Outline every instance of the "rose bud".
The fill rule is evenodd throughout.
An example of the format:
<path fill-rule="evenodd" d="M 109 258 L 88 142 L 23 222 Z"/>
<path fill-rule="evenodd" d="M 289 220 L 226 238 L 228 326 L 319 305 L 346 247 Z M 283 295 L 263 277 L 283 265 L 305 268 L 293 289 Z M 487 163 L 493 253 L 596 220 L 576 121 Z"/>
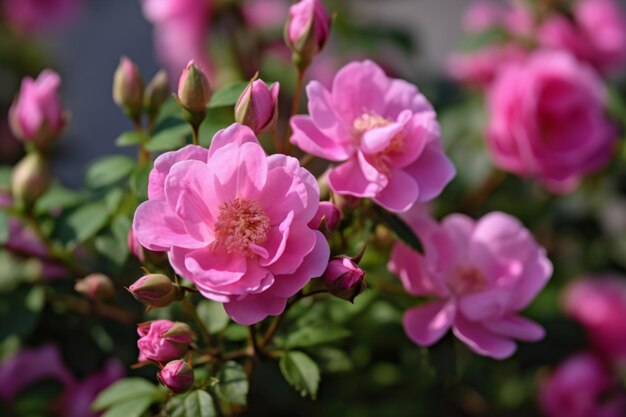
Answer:
<path fill-rule="evenodd" d="M 129 58 L 123 56 L 114 74 L 113 87 L 113 101 L 121 108 L 122 108 L 127 116 L 134 120 L 138 120 L 141 114 L 143 105 L 144 83 L 137 67 Z"/>
<path fill-rule="evenodd" d="M 185 293 L 180 286 L 172 282 L 167 276 L 160 274 L 149 274 L 141 278 L 131 285 L 128 289 L 137 300 L 153 307 L 165 307 L 178 300 L 181 300 Z"/>
<path fill-rule="evenodd" d="M 168 81 L 167 74 L 164 70 L 160 70 L 152 79 L 148 84 L 144 93 L 144 106 L 149 117 L 152 119 L 156 118 L 162 106 L 167 100 L 170 94 L 170 90 Z"/>
<path fill-rule="evenodd" d="M 182 107 L 190 113 L 204 116 L 205 111 L 211 97 L 212 93 L 207 77 L 200 68 L 196 66 L 192 59 L 183 71 L 179 80 L 178 89 L 178 100 Z"/>
<path fill-rule="evenodd" d="M 50 70 L 43 70 L 36 80 L 26 76 L 22 81 L 19 93 L 10 107 L 8 119 L 13 134 L 22 141 L 33 143 L 40 149 L 45 149 L 61 132 L 66 124 L 67 118 L 64 114 L 58 92 L 61 80 L 58 74 Z"/>
<path fill-rule="evenodd" d="M 341 219 L 341 213 L 337 207 L 333 203 L 329 201 L 324 201 L 319 203 L 318 209 L 315 215 L 312 220 L 308 224 L 308 226 L 313 229 L 317 229 L 324 228 L 329 231 L 334 231 L 337 227 Z"/>
<path fill-rule="evenodd" d="M 157 373 L 157 377 L 162 384 L 175 393 L 180 393 L 188 391 L 192 386 L 194 382 L 194 373 L 192 367 L 183 360 L 175 360 L 166 364 L 161 371 Z"/>
<path fill-rule="evenodd" d="M 111 298 L 114 296 L 115 292 L 113 283 L 109 277 L 103 274 L 95 273 L 87 276 L 82 279 L 77 281 L 74 287 L 74 290 L 93 300 L 103 301 Z"/>
<path fill-rule="evenodd" d="M 301 69 L 308 67 L 313 57 L 322 50 L 327 41 L 330 29 L 331 18 L 326 9 L 320 0 L 301 0 L 289 8 L 289 16 L 284 33 L 286 44 L 293 53 L 294 63 Z"/>
<path fill-rule="evenodd" d="M 179 322 L 174 322 L 167 320 L 157 320 L 138 324 L 138 333 L 140 337 L 137 344 L 139 349 L 139 361 L 145 361 L 150 360 L 163 363 L 180 358 L 186 354 L 192 341 L 193 333 L 191 329 L 187 324 Z"/>
<path fill-rule="evenodd" d="M 331 259 L 323 275 L 323 279 L 327 287 L 332 294 L 340 298 L 353 302 L 354 298 L 358 295 L 365 289 L 366 285 L 364 278 L 366 273 L 350 258 L 345 256 L 338 256 Z"/>
<path fill-rule="evenodd" d="M 278 105 L 279 83 L 273 83 L 269 89 L 263 80 L 253 80 L 244 91 L 239 98 L 235 106 L 235 121 L 251 128 L 257 135 L 268 132 L 275 127 L 278 116 Z"/>
<path fill-rule="evenodd" d="M 22 204 L 31 205 L 46 192 L 50 184 L 50 174 L 47 160 L 44 156 L 37 152 L 31 152 L 26 155 L 13 169 L 11 180 L 11 188 L 13 197 Z"/>

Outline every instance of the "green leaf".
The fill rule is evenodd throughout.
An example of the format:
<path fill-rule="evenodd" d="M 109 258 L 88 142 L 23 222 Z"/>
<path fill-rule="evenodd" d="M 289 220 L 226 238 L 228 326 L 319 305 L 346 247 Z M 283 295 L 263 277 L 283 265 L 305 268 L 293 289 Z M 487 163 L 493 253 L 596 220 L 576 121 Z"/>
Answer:
<path fill-rule="evenodd" d="M 222 399 L 232 404 L 245 405 L 249 387 L 249 383 L 244 369 L 242 365 L 233 361 L 227 361 L 221 368 L 217 375 L 218 381 L 215 390 L 218 396 Z"/>
<path fill-rule="evenodd" d="M 289 334 L 286 339 L 285 346 L 287 349 L 302 348 L 310 347 L 335 342 L 350 336 L 350 332 L 342 327 L 330 325 L 331 326 L 321 326 L 317 327 L 309 326 L 301 328 Z"/>
<path fill-rule="evenodd" d="M 148 165 L 143 166 L 137 166 L 133 171 L 130 177 L 129 183 L 131 191 L 138 197 L 143 200 L 145 200 L 148 198 L 147 191 L 149 176 L 152 167 Z"/>
<path fill-rule="evenodd" d="M 10 188 L 11 179 L 12 173 L 12 167 L 10 166 L 0 166 L 0 189 L 7 190 L 7 192 Z"/>
<path fill-rule="evenodd" d="M 45 304 L 45 291 L 43 287 L 22 285 L 13 291 L 5 294 L 0 294 L 0 340 L 4 340 L 12 335 L 26 336 L 31 332 L 37 323 L 41 312 Z"/>
<path fill-rule="evenodd" d="M 208 105 L 209 108 L 212 108 L 226 106 L 234 106 L 238 100 L 240 96 L 245 89 L 249 83 L 247 82 L 239 82 L 220 89 L 214 92 Z"/>
<path fill-rule="evenodd" d="M 47 214 L 54 210 L 65 209 L 79 205 L 83 200 L 83 196 L 79 193 L 59 185 L 53 185 L 42 197 L 37 200 L 35 207 L 35 214 L 40 215 Z"/>
<path fill-rule="evenodd" d="M 297 351 L 288 352 L 280 359 L 279 366 L 282 374 L 290 385 L 292 386 L 303 396 L 307 395 L 314 399 L 316 398 L 320 379 L 320 370 L 316 363 L 308 356 L 302 352 Z"/>
<path fill-rule="evenodd" d="M 96 202 L 81 207 L 69 214 L 65 220 L 65 224 L 59 226 L 67 228 L 71 235 L 71 240 L 81 243 L 92 237 L 101 229 L 106 225 L 109 215 L 107 206 L 101 202 Z"/>
<path fill-rule="evenodd" d="M 163 410 L 165 417 L 217 417 L 217 413 L 214 406 L 213 399 L 206 391 L 200 390 L 196 390 L 183 395 L 177 395 L 170 399 Z"/>
<path fill-rule="evenodd" d="M 126 401 L 115 404 L 110 407 L 101 417 L 141 417 L 149 408 L 153 401 L 151 398 L 141 397 L 140 398 L 136 398 L 130 401 Z"/>
<path fill-rule="evenodd" d="M 396 215 L 391 213 L 376 205 L 374 205 L 373 210 L 379 221 L 388 227 L 406 244 L 418 252 L 423 252 L 421 241 L 406 223 L 401 218 Z"/>
<path fill-rule="evenodd" d="M 120 147 L 127 146 L 137 145 L 145 142 L 148 140 L 148 136 L 144 133 L 133 131 L 128 131 L 123 133 L 115 140 L 115 144 Z"/>
<path fill-rule="evenodd" d="M 152 139 L 145 146 L 146 150 L 153 152 L 169 151 L 180 148 L 186 144 L 186 137 L 191 134 L 191 128 L 189 124 L 183 120 L 173 117 L 168 117 L 160 122 L 155 129 Z"/>
<path fill-rule="evenodd" d="M 8 240 L 9 236 L 9 216 L 6 210 L 0 210 L 0 244 L 4 243 Z"/>
<path fill-rule="evenodd" d="M 230 319 L 226 313 L 222 304 L 213 301 L 203 300 L 198 303 L 197 310 L 198 314 L 202 320 L 210 334 L 214 334 L 218 333 L 225 329 L 229 323 Z"/>
<path fill-rule="evenodd" d="M 149 404 L 158 397 L 159 388 L 144 378 L 133 377 L 131 378 L 126 378 L 116 382 L 100 393 L 92 405 L 92 409 L 96 411 L 100 411 L 124 402 L 133 402 L 142 398 L 150 399 Z"/>
<path fill-rule="evenodd" d="M 97 188 L 113 184 L 128 176 L 131 172 L 135 165 L 135 162 L 129 157 L 122 155 L 116 155 L 102 158 L 91 164 L 87 171 L 85 180 L 88 187 Z"/>

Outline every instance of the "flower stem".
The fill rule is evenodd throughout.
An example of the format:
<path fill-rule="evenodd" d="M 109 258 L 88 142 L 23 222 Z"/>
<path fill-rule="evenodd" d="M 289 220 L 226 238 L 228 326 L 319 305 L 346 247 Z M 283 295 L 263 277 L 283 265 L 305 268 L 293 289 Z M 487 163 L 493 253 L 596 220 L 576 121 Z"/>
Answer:
<path fill-rule="evenodd" d="M 299 69 L 298 70 L 293 102 L 292 105 L 291 116 L 290 118 L 296 115 L 299 109 L 300 100 L 304 82 L 305 69 Z M 291 151 L 291 145 L 289 139 L 291 135 L 291 128 L 289 123 L 287 129 L 287 134 L 284 142 L 285 144 L 285 153 L 289 155 Z"/>
<path fill-rule="evenodd" d="M 192 125 L 192 143 L 195 145 L 199 145 L 199 126 L 195 125 Z"/>

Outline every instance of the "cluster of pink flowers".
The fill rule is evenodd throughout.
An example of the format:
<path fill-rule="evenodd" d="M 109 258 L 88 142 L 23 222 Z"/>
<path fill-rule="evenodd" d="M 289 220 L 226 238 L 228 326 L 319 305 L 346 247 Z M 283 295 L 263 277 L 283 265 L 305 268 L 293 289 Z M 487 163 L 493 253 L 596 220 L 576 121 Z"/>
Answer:
<path fill-rule="evenodd" d="M 474 33 L 498 29 L 502 34 L 501 38 L 474 51 L 451 56 L 450 73 L 457 80 L 481 87 L 487 91 L 489 119 L 486 135 L 488 148 L 495 165 L 503 170 L 541 181 L 551 192 L 562 193 L 573 191 L 582 177 L 605 166 L 612 156 L 618 132 L 606 115 L 608 102 L 601 75 L 626 65 L 626 15 L 614 0 L 577 0 L 572 4 L 571 17 L 546 4 L 547 16 L 537 17 L 521 1 L 502 4 L 485 1 L 473 4 L 465 16 L 466 31 Z"/>
<path fill-rule="evenodd" d="M 590 277 L 576 281 L 566 288 L 563 299 L 565 314 L 579 322 L 586 331 L 591 349 L 586 352 L 576 354 L 562 362 L 540 386 L 539 405 L 547 417 L 620 417 L 626 415 L 626 393 L 620 386 L 618 376 L 626 361 L 626 324 L 624 320 L 626 313 L 626 278 L 619 276 Z"/>

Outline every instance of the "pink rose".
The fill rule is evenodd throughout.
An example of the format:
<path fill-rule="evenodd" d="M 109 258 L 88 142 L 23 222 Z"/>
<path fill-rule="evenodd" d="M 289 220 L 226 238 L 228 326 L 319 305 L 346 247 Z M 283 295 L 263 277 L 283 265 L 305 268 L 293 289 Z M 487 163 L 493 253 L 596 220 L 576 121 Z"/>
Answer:
<path fill-rule="evenodd" d="M 61 80 L 58 74 L 50 70 L 43 70 L 35 81 L 30 76 L 23 79 L 19 93 L 12 104 L 9 111 L 9 124 L 16 137 L 26 142 L 31 142 L 40 147 L 45 147 L 60 134 L 65 125 L 65 119 L 62 106 L 58 92 Z"/>
<path fill-rule="evenodd" d="M 156 320 L 139 324 L 137 330 L 140 337 L 137 344 L 139 349 L 139 361 L 143 361 L 150 360 L 163 363 L 180 358 L 186 354 L 192 341 L 192 332 L 188 325 L 178 322 L 174 322 L 167 320 Z"/>
<path fill-rule="evenodd" d="M 76 18 L 83 2 L 82 0 L 4 0 L 3 9 L 4 14 L 9 22 L 24 32 L 40 32 L 55 28 L 66 24 Z"/>
<path fill-rule="evenodd" d="M 607 100 L 604 85 L 592 69 L 563 52 L 538 51 L 532 54 L 525 62 L 511 65 L 501 72 L 488 93 L 488 104 L 490 116 L 487 131 L 487 144 L 493 160 L 498 167 L 519 175 L 537 178 L 554 192 L 567 192 L 575 188 L 582 176 L 603 167 L 611 157 L 616 137 L 615 127 L 606 119 L 605 110 Z"/>
<path fill-rule="evenodd" d="M 329 36 L 331 19 L 323 3 L 319 0 L 301 0 L 289 7 L 289 15 L 285 30 L 285 40 L 289 49 L 300 56 L 303 60 L 309 63 L 313 57 L 323 49 Z"/>
<path fill-rule="evenodd" d="M 317 181 L 307 170 L 301 168 L 297 159 L 283 155 L 266 155 L 250 128 L 236 124 L 215 134 L 209 150 L 190 145 L 178 151 L 166 153 L 158 158 L 150 175 L 148 191 L 149 200 L 140 205 L 135 214 L 133 228 L 141 244 L 150 250 L 167 250 L 170 261 L 177 273 L 191 280 L 205 297 L 224 303 L 227 313 L 237 322 L 243 324 L 255 323 L 269 316 L 283 313 L 287 300 L 305 286 L 309 280 L 322 274 L 329 259 L 329 248 L 323 234 L 307 226 L 318 209 L 319 193 Z"/>
<path fill-rule="evenodd" d="M 556 14 L 548 19 L 539 29 L 538 37 L 539 41 L 543 46 L 565 50 L 575 55 L 578 59 L 587 62 L 599 70 L 605 72 L 618 68 L 626 64 L 626 15 L 618 3 L 613 0 L 579 0 L 572 8 L 573 20 L 565 16 Z"/>
<path fill-rule="evenodd" d="M 626 362 L 626 278 L 614 276 L 606 276 L 597 278 L 589 278 L 577 281 L 568 286 L 564 293 L 564 309 L 566 314 L 581 323 L 586 330 L 591 344 L 605 357 L 622 362 Z"/>
<path fill-rule="evenodd" d="M 386 209 L 397 212 L 407 211 L 414 203 L 429 201 L 438 195 L 455 174 L 453 165 L 444 153 L 440 137 L 440 128 L 431 105 L 416 87 L 403 80 L 388 78 L 379 66 L 370 61 L 350 63 L 342 68 L 335 77 L 330 91 L 314 80 L 307 85 L 309 115 L 294 116 L 291 120 L 293 131 L 291 142 L 310 154 L 333 161 L 344 162 L 329 171 L 328 182 L 334 193 L 364 198 L 370 198 Z"/>
<path fill-rule="evenodd" d="M 208 58 L 208 38 L 213 0 L 142 0 L 142 9 L 145 18 L 154 25 L 154 39 L 155 49 L 158 59 L 165 65 L 170 80 L 175 80 L 190 60 L 194 60 L 197 65 L 208 75 L 212 75 L 212 67 Z"/>
<path fill-rule="evenodd" d="M 616 393 L 617 381 L 600 359 L 589 353 L 580 353 L 562 362 L 544 384 L 540 387 L 539 400 L 540 407 L 546 417 L 623 417 L 626 413 L 626 396 L 622 393 Z"/>
<path fill-rule="evenodd" d="M 278 117 L 278 96 L 280 86 L 278 82 L 274 83 L 268 88 L 264 81 L 258 79 L 251 82 L 249 86 L 243 91 L 235 106 L 235 121 L 251 128 L 257 134 L 262 134 L 271 131 L 276 125 Z"/>
<path fill-rule="evenodd" d="M 456 53 L 450 56 L 447 65 L 447 72 L 455 81 L 482 88 L 486 88 L 491 84 L 498 74 L 501 69 L 511 64 L 523 61 L 528 52 L 525 48 L 516 44 L 510 43 L 509 44 L 489 46 L 472 52 Z"/>
<path fill-rule="evenodd" d="M 543 338 L 544 332 L 540 326 L 518 315 L 535 297 L 551 276 L 552 266 L 543 249 L 517 219 L 504 213 L 493 212 L 475 221 L 464 215 L 454 214 L 447 217 L 439 224 L 426 217 L 414 216 L 408 221 L 423 243 L 425 254 L 421 254 L 401 243 L 396 243 L 392 249 L 389 265 L 390 270 L 398 275 L 406 291 L 411 295 L 436 299 L 405 311 L 403 325 L 410 340 L 421 346 L 429 346 L 438 342 L 451 327 L 456 337 L 476 353 L 498 359 L 507 358 L 515 352 L 516 345 L 513 339 L 525 341 L 536 341 Z"/>
<path fill-rule="evenodd" d="M 180 393 L 188 391 L 192 386 L 194 382 L 194 373 L 192 367 L 183 360 L 177 360 L 167 363 L 162 370 L 157 373 L 157 377 L 162 384 L 175 393 Z"/>
<path fill-rule="evenodd" d="M 330 293 L 340 298 L 348 300 L 352 302 L 356 296 L 360 294 L 366 287 L 365 278 L 366 273 L 358 265 L 354 260 L 346 256 L 338 256 L 332 258 L 329 262 L 326 270 L 323 275 L 323 279 Z"/>

